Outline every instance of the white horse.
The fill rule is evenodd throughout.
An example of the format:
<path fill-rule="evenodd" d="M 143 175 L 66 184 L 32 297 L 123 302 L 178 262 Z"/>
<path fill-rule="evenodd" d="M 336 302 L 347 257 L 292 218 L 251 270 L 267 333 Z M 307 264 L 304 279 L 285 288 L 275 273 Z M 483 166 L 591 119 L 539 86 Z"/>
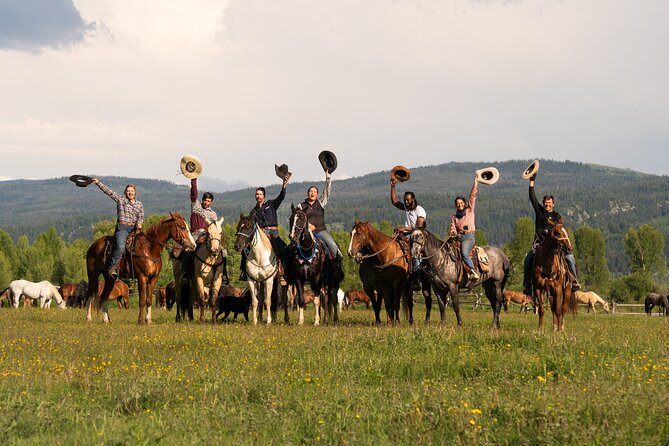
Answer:
<path fill-rule="evenodd" d="M 608 313 L 609 311 L 609 304 L 603 299 L 598 295 L 592 291 L 585 292 L 581 291 L 576 291 L 575 296 L 578 303 L 588 305 L 588 312 L 590 312 L 590 308 L 596 315 L 595 304 L 597 303 L 601 304 L 605 312 Z"/>
<path fill-rule="evenodd" d="M 222 282 L 222 276 L 225 258 L 223 256 L 222 231 L 223 217 L 219 221 L 207 219 L 208 227 L 207 229 L 208 233 L 207 241 L 201 245 L 197 249 L 195 253 L 194 268 L 194 275 L 196 287 L 199 299 L 200 315 L 200 323 L 204 323 L 204 313 L 206 305 L 209 304 L 212 312 L 212 323 L 216 322 L 215 315 L 218 309 L 217 301 L 218 295 Z"/>
<path fill-rule="evenodd" d="M 248 285 L 252 298 L 252 313 L 254 326 L 258 321 L 258 297 L 261 296 L 265 305 L 268 325 L 272 323 L 271 300 L 275 277 L 278 270 L 278 257 L 274 251 L 269 238 L 257 225 L 254 220 L 253 215 L 245 216 L 241 214 L 237 229 L 237 235 L 235 243 L 235 249 L 240 252 L 245 249 L 247 259 L 246 266 L 246 271 L 248 279 Z M 288 321 L 287 296 L 287 286 L 281 288 L 280 294 L 283 304 L 285 313 L 284 320 Z"/>
<path fill-rule="evenodd" d="M 16 308 L 18 308 L 20 295 L 23 295 L 29 298 L 38 300 L 39 308 L 48 308 L 54 298 L 60 309 L 66 309 L 66 303 L 58 291 L 56 287 L 46 280 L 36 283 L 21 279 L 13 281 L 9 284 L 9 293 L 10 303 Z"/>

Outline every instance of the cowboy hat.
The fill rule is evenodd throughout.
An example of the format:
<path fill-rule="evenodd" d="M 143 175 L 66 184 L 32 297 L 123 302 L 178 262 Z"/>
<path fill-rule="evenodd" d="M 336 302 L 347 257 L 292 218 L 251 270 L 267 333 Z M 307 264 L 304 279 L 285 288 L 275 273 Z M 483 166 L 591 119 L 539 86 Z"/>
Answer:
<path fill-rule="evenodd" d="M 196 156 L 192 155 L 185 155 L 180 162 L 180 169 L 182 173 L 186 178 L 191 179 L 197 178 L 202 172 L 202 165 L 200 161 Z"/>
<path fill-rule="evenodd" d="M 494 167 L 489 167 L 481 169 L 476 171 L 476 177 L 478 182 L 488 185 L 492 185 L 496 183 L 499 179 L 499 174 L 498 170 Z"/>
<path fill-rule="evenodd" d="M 331 173 L 335 171 L 337 167 L 337 159 L 334 153 L 330 151 L 325 150 L 320 152 L 318 158 L 324 171 Z"/>
<path fill-rule="evenodd" d="M 275 173 L 278 177 L 282 179 L 282 180 L 286 178 L 286 176 L 292 175 L 292 173 L 288 171 L 288 166 L 285 164 L 280 165 L 280 166 L 275 164 Z"/>
<path fill-rule="evenodd" d="M 391 169 L 390 173 L 390 177 L 397 181 L 402 182 L 409 180 L 411 174 L 411 170 L 401 165 L 397 165 Z"/>
<path fill-rule="evenodd" d="M 81 187 L 85 187 L 93 182 L 93 178 L 91 177 L 86 176 L 82 175 L 73 175 L 69 177 L 70 181 L 74 182 L 76 186 Z"/>
<path fill-rule="evenodd" d="M 527 180 L 531 179 L 531 177 L 537 174 L 539 170 L 539 166 L 540 164 L 539 160 L 534 160 L 527 168 L 523 173 L 522 176 L 523 179 Z"/>

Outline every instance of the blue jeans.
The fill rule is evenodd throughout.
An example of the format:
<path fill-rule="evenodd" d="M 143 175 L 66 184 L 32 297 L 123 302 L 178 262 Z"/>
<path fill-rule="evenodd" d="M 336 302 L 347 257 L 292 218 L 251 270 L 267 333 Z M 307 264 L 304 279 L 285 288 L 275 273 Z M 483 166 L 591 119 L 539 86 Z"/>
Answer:
<path fill-rule="evenodd" d="M 338 246 L 333 238 L 327 230 L 323 230 L 316 233 L 317 236 L 321 238 L 326 245 L 331 254 L 333 259 L 341 258 L 342 256 Z"/>
<path fill-rule="evenodd" d="M 470 233 L 461 234 L 458 236 L 461 246 L 461 251 L 464 262 L 470 267 L 471 271 L 474 271 L 474 265 L 472 260 L 470 256 L 470 253 L 475 243 L 475 232 L 468 232 Z"/>
<path fill-rule="evenodd" d="M 112 256 L 111 263 L 112 266 L 116 266 L 120 260 L 124 252 L 127 239 L 130 233 L 133 229 L 132 225 L 119 224 L 115 233 L 115 237 L 116 245 Z"/>

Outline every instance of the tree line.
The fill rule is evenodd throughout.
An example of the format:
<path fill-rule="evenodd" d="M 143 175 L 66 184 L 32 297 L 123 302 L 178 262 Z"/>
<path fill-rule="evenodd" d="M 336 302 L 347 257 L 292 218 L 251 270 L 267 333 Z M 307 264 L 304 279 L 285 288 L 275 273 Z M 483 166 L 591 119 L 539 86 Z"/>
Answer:
<path fill-rule="evenodd" d="M 623 239 L 623 253 L 627 260 L 628 274 L 612 274 L 608 266 L 606 253 L 608 248 L 602 229 L 582 225 L 570 234 L 580 279 L 583 289 L 595 291 L 618 302 L 641 301 L 651 291 L 666 294 L 669 287 L 667 283 L 668 275 L 664 233 L 651 223 L 628 229 Z M 35 237 L 34 242 L 30 243 L 26 235 L 21 235 L 15 243 L 5 230 L 0 229 L 0 289 L 6 288 L 10 281 L 21 278 L 32 281 L 48 280 L 57 285 L 87 280 L 85 259 L 87 249 L 96 238 L 114 233 L 115 220 L 102 220 L 92 225 L 92 239 L 77 239 L 66 243 L 53 226 Z M 512 271 L 507 288 L 522 289 L 523 264 L 525 256 L 532 245 L 534 237 L 534 223 L 529 217 L 522 217 L 516 220 L 511 240 L 502 247 L 512 263 Z M 341 285 L 341 289 L 361 288 L 357 263 L 346 255 L 350 240 L 349 232 L 341 230 L 329 230 L 344 255 L 343 264 L 345 278 Z M 228 275 L 233 285 L 246 286 L 238 280 L 241 255 L 233 249 L 236 235 L 236 224 L 228 223 L 223 226 L 223 236 L 228 255 Z M 164 286 L 173 280 L 172 267 L 169 255 L 173 242 L 171 240 L 162 254 L 163 267 L 158 280 L 158 286 Z M 393 233 L 394 226 L 386 219 L 372 225 L 389 236 Z M 146 218 L 145 227 L 167 218 L 167 214 L 153 214 Z M 479 245 L 487 245 L 487 234 L 477 229 L 476 238 Z M 287 241 L 286 230 L 280 226 L 280 236 Z M 441 234 L 430 228 L 436 235 Z"/>

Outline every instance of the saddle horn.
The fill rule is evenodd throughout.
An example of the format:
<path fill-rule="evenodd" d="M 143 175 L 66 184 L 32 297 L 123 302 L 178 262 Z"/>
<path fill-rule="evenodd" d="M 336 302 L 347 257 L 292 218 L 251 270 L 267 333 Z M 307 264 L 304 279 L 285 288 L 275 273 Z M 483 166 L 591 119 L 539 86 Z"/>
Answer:
<path fill-rule="evenodd" d="M 539 160 L 534 160 L 525 170 L 522 175 L 522 179 L 529 180 L 532 176 L 537 174 L 539 170 L 539 166 L 540 164 Z"/>
<path fill-rule="evenodd" d="M 498 181 L 500 176 L 498 170 L 494 167 L 489 167 L 481 169 L 476 171 L 476 177 L 478 182 L 484 184 L 489 185 L 493 185 Z"/>

